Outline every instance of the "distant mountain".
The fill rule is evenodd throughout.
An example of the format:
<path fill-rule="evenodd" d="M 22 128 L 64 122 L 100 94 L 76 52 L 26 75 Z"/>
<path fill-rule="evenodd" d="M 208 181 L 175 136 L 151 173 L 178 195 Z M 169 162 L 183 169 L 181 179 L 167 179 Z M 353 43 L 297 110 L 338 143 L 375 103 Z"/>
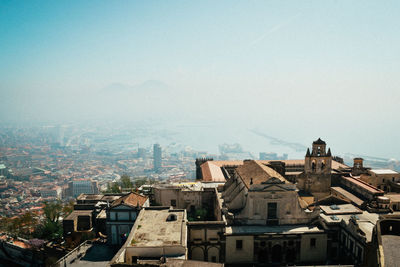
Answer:
<path fill-rule="evenodd" d="M 132 86 L 120 83 L 112 83 L 101 89 L 100 91 L 104 93 L 113 93 L 120 92 L 131 91 L 133 87 Z"/>

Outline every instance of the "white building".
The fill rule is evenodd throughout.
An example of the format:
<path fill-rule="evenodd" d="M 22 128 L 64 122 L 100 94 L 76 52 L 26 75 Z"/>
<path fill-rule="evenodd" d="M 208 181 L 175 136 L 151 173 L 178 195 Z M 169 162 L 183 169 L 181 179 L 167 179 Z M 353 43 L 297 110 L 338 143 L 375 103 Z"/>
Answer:
<path fill-rule="evenodd" d="M 142 209 L 135 223 L 125 244 L 111 261 L 111 265 L 116 264 L 124 264 L 147 263 L 157 261 L 164 257 L 166 258 L 187 259 L 187 239 L 186 210 L 171 209 L 163 207 L 147 207 Z"/>

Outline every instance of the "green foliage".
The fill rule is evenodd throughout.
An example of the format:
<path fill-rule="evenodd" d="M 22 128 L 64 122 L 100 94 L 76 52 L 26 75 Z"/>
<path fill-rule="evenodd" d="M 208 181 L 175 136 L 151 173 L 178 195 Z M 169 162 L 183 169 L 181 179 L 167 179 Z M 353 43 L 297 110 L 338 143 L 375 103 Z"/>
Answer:
<path fill-rule="evenodd" d="M 131 183 L 131 179 L 128 175 L 124 174 L 125 175 L 122 175 L 120 179 L 120 183 L 122 188 L 132 188 L 133 186 L 132 181 Z"/>
<path fill-rule="evenodd" d="M 58 239 L 62 236 L 63 230 L 61 222 L 59 221 L 59 217 L 68 215 L 73 209 L 74 202 L 72 201 L 64 205 L 59 201 L 53 202 L 44 202 L 43 212 L 44 212 L 44 220 L 39 220 L 36 215 L 30 212 L 27 212 L 19 217 L 15 218 L 0 217 L 0 231 L 4 231 L 11 234 L 28 239 L 34 238 L 38 238 L 48 240 Z"/>
<path fill-rule="evenodd" d="M 38 222 L 38 220 L 31 212 L 27 212 L 20 217 L 14 218 L 1 217 L 0 220 L 0 231 L 2 231 L 21 237 L 28 239 L 31 238 L 31 233 L 34 229 L 36 226 Z"/>
<path fill-rule="evenodd" d="M 38 226 L 34 234 L 35 237 L 47 240 L 51 240 L 60 238 L 61 237 L 63 233 L 63 229 L 61 223 L 57 221 L 58 222 L 49 221 L 51 220 L 46 220 L 44 223 Z"/>
<path fill-rule="evenodd" d="M 202 208 L 201 209 L 197 209 L 193 212 L 189 212 L 188 215 L 188 220 L 191 221 L 204 221 L 207 217 L 208 213 L 206 209 Z"/>
<path fill-rule="evenodd" d="M 145 178 L 136 178 L 134 182 L 136 188 L 137 188 L 147 183 L 147 177 L 143 177 Z"/>
<path fill-rule="evenodd" d="M 34 232 L 34 236 L 38 238 L 49 240 L 60 238 L 62 236 L 63 230 L 61 222 L 59 220 L 60 216 L 68 214 L 73 208 L 73 202 L 67 203 L 69 204 L 64 205 L 59 201 L 52 202 L 44 202 L 44 206 L 43 209 L 45 218 L 42 224 L 38 225 Z"/>
<path fill-rule="evenodd" d="M 61 215 L 63 207 L 60 201 L 56 201 L 54 202 L 44 202 L 44 207 L 43 209 L 46 220 L 53 222 L 58 222 L 59 218 Z"/>
<path fill-rule="evenodd" d="M 121 190 L 118 184 L 119 183 L 109 182 L 107 185 L 107 190 L 103 191 L 103 193 L 121 193 Z"/>
<path fill-rule="evenodd" d="M 62 209 L 62 212 L 65 218 L 67 216 L 74 210 L 74 204 L 75 204 L 74 200 L 70 200 L 72 201 L 69 201 L 69 203 L 65 204 Z"/>
<path fill-rule="evenodd" d="M 207 210 L 206 210 L 202 208 L 201 209 L 197 209 L 195 213 L 195 216 L 197 220 L 203 221 L 205 218 L 207 214 Z"/>

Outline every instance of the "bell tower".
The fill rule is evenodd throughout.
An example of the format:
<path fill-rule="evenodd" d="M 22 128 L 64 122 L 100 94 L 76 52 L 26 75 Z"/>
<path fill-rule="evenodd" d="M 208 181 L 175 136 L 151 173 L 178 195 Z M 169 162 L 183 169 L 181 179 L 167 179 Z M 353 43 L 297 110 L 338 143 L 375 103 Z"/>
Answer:
<path fill-rule="evenodd" d="M 326 143 L 318 137 L 318 140 L 314 141 L 312 145 L 312 153 L 308 148 L 305 158 L 305 163 L 304 170 L 306 174 L 330 174 L 332 165 L 332 157 L 330 147 L 326 153 Z"/>

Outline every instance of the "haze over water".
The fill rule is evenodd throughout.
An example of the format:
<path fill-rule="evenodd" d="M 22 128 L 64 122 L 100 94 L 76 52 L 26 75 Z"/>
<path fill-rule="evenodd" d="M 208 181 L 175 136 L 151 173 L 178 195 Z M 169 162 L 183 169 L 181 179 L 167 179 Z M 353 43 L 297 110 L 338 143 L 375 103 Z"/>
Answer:
<path fill-rule="evenodd" d="M 1 1 L 0 9 L 0 120 L 4 126 L 8 123 L 79 123 L 89 121 L 132 123 L 145 123 L 158 129 L 176 132 L 176 141 L 213 153 L 218 152 L 218 143 L 241 143 L 244 149 L 254 153 L 267 152 L 289 153 L 289 157 L 300 158 L 305 153 L 271 145 L 269 140 L 250 131 L 256 130 L 269 136 L 306 146 L 319 137 L 325 140 L 334 154 L 350 153 L 400 159 L 398 106 L 400 102 L 400 31 L 399 22 L 400 4 L 396 1 L 284 1 L 197 1 L 148 1 L 144 2 L 70 1 L 61 2 Z"/>

